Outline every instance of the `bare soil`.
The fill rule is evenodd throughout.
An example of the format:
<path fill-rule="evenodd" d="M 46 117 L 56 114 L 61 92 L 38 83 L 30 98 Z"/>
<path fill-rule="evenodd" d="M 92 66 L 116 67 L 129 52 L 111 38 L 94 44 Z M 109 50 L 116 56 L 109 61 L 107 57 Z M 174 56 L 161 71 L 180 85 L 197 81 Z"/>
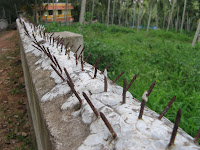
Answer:
<path fill-rule="evenodd" d="M 35 149 L 31 137 L 32 137 L 30 133 L 31 129 L 28 117 L 26 106 L 27 99 L 26 94 L 22 69 L 20 55 L 20 50 L 18 44 L 17 30 L 13 30 L 11 31 L 6 31 L 0 32 L 0 150 L 11 150 L 13 149 L 17 150 L 26 149 L 28 150 Z"/>

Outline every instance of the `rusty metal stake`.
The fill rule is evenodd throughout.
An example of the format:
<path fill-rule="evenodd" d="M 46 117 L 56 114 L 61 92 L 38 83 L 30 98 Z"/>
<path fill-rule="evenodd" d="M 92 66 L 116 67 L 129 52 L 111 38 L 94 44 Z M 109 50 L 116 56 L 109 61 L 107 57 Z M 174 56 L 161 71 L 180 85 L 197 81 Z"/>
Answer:
<path fill-rule="evenodd" d="M 89 54 L 86 59 L 85 59 L 83 64 L 85 64 L 89 58 L 90 58 L 92 54 Z"/>
<path fill-rule="evenodd" d="M 107 70 L 105 68 L 104 75 L 104 92 L 107 92 L 108 85 L 107 78 Z"/>
<path fill-rule="evenodd" d="M 99 62 L 103 56 L 102 54 L 95 62 L 95 63 L 92 68 L 93 70 L 94 68 L 96 63 L 100 63 Z"/>
<path fill-rule="evenodd" d="M 159 119 L 161 120 L 164 115 L 168 110 L 175 100 L 176 98 L 176 96 L 174 96 L 167 105 L 164 109 L 163 111 L 158 118 Z"/>
<path fill-rule="evenodd" d="M 95 68 L 94 76 L 93 79 L 95 79 L 97 74 L 97 71 L 98 63 L 96 63 Z"/>
<path fill-rule="evenodd" d="M 62 76 L 51 63 L 51 66 L 54 70 L 60 77 L 64 82 L 65 80 Z"/>
<path fill-rule="evenodd" d="M 62 70 L 55 56 L 53 56 L 54 59 L 62 75 Z"/>
<path fill-rule="evenodd" d="M 77 59 L 79 59 L 82 54 L 84 51 L 84 46 L 80 54 Z"/>
<path fill-rule="evenodd" d="M 131 86 L 136 79 L 137 77 L 137 73 L 130 82 L 127 88 L 127 92 Z"/>
<path fill-rule="evenodd" d="M 101 112 L 100 111 L 100 115 L 105 124 L 109 130 L 115 140 L 116 136 L 117 138 L 117 135 L 113 129 L 111 125 L 108 121 L 104 114 Z"/>
<path fill-rule="evenodd" d="M 74 88 L 73 83 L 71 83 L 68 79 L 67 82 L 70 87 L 72 91 L 75 95 L 81 104 L 82 104 L 82 100 Z"/>
<path fill-rule="evenodd" d="M 126 99 L 127 85 L 127 80 L 125 79 L 124 78 L 123 87 L 122 100 L 122 104 L 125 104 L 126 103 Z"/>
<path fill-rule="evenodd" d="M 113 80 L 113 84 L 125 73 L 123 72 L 122 72 Z"/>
<path fill-rule="evenodd" d="M 148 97 L 152 91 L 152 90 L 154 87 L 156 82 L 154 81 L 150 87 L 148 91 L 147 96 Z"/>
<path fill-rule="evenodd" d="M 197 133 L 197 134 L 194 139 L 194 143 L 198 143 L 198 141 L 200 137 L 200 127 Z"/>
<path fill-rule="evenodd" d="M 74 88 L 74 86 L 73 82 L 66 68 L 64 66 L 64 71 L 67 77 L 70 82 L 70 84 L 71 82 Z"/>
<path fill-rule="evenodd" d="M 81 65 L 82 71 L 84 71 L 83 64 L 83 58 L 81 54 Z"/>
<path fill-rule="evenodd" d="M 177 132 L 181 118 L 181 109 L 179 109 L 177 113 L 175 121 L 174 126 L 171 137 L 170 142 L 169 141 L 168 147 L 172 147 L 170 146 L 174 145 L 174 143 Z"/>
<path fill-rule="evenodd" d="M 88 97 L 84 91 L 83 93 L 82 93 L 84 97 L 88 103 L 95 114 L 98 119 L 98 117 L 99 115 L 96 109 Z"/>
<path fill-rule="evenodd" d="M 81 45 L 80 45 L 77 49 L 74 54 L 74 56 L 77 55 L 78 50 L 80 49 Z"/>
<path fill-rule="evenodd" d="M 110 63 L 109 65 L 107 65 L 104 69 L 104 70 L 102 70 L 100 74 L 103 74 L 105 70 L 107 70 L 111 65 Z"/>

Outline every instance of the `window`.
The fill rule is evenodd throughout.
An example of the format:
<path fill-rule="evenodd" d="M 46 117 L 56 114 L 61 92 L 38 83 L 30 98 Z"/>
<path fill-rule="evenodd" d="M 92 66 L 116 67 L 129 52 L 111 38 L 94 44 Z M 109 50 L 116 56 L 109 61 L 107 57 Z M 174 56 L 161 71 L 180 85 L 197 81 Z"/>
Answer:
<path fill-rule="evenodd" d="M 53 10 L 50 10 L 48 11 L 49 15 L 53 15 Z"/>
<path fill-rule="evenodd" d="M 62 14 L 62 10 L 58 10 L 58 14 L 61 15 Z"/>

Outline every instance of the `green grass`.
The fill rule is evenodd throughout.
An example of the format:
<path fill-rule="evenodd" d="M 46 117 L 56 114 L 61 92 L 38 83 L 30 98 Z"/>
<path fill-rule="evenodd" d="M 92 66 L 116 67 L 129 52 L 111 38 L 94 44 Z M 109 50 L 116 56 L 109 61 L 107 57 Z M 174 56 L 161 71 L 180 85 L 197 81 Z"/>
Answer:
<path fill-rule="evenodd" d="M 151 94 L 147 103 L 147 106 L 160 114 L 164 108 L 175 94 L 177 98 L 172 106 L 165 115 L 169 119 L 174 122 L 176 113 L 180 107 L 182 111 L 182 117 L 180 125 L 187 133 L 194 137 L 196 134 L 200 126 L 200 120 L 199 116 L 200 112 L 200 61 L 200 45 L 198 44 L 194 47 L 191 46 L 194 33 L 182 33 L 166 32 L 162 30 L 155 31 L 151 29 L 148 37 L 146 37 L 145 30 L 141 30 L 138 34 L 136 30 L 123 27 L 111 26 L 108 27 L 97 23 L 98 24 L 86 25 L 82 25 L 76 24 L 70 27 L 63 27 L 53 24 L 47 26 L 47 31 L 64 31 L 68 30 L 73 32 L 82 34 L 84 37 L 85 57 L 91 52 L 93 57 L 88 62 L 93 64 L 98 57 L 103 54 L 104 55 L 98 69 L 102 69 L 112 62 L 112 66 L 107 70 L 109 71 L 108 76 L 113 79 L 124 70 L 125 74 L 116 82 L 123 87 L 123 79 L 126 78 L 128 83 L 136 73 L 138 77 L 129 90 L 133 95 L 135 97 L 140 100 L 143 92 L 149 88 L 153 81 L 156 81 L 156 85 Z"/>

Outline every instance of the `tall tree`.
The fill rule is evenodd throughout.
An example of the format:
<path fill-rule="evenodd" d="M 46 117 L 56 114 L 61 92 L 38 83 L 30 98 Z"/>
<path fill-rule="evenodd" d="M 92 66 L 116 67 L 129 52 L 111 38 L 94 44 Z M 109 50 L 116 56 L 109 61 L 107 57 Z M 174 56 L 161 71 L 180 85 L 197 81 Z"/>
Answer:
<path fill-rule="evenodd" d="M 85 11 L 86 7 L 86 0 L 82 0 L 81 7 L 81 9 L 79 21 L 81 24 L 85 21 L 84 16 Z"/>
<path fill-rule="evenodd" d="M 151 20 L 152 13 L 153 1 L 154 0 L 151 0 L 150 3 L 150 9 L 148 23 L 146 32 L 146 36 L 147 36 L 149 32 L 149 28 Z"/>
<path fill-rule="evenodd" d="M 172 20 L 173 10 L 174 12 L 175 1 L 177 0 L 173 0 L 172 10 L 171 11 L 169 16 L 167 29 L 166 32 L 168 32 L 171 20 Z"/>
<path fill-rule="evenodd" d="M 181 26 L 181 33 L 182 31 L 185 18 L 185 13 L 187 2 L 187 0 L 185 0 L 184 4 L 184 8 L 183 13 Z"/>
<path fill-rule="evenodd" d="M 138 1 L 139 7 L 138 17 L 138 21 L 137 24 L 138 22 L 137 27 L 137 32 L 139 32 L 140 28 L 140 15 L 141 11 L 140 13 L 141 9 L 141 1 Z"/>
<path fill-rule="evenodd" d="M 94 8 L 94 0 L 92 0 L 92 12 L 91 19 L 91 23 L 93 20 Z"/>
<path fill-rule="evenodd" d="M 178 30 L 179 18 L 179 14 L 180 6 L 178 4 L 177 9 L 177 13 L 176 26 L 176 33 Z"/>
<path fill-rule="evenodd" d="M 110 0 L 108 0 L 107 15 L 106 22 L 107 25 L 109 25 L 109 20 L 110 8 Z"/>
<path fill-rule="evenodd" d="M 112 26 L 114 24 L 114 20 L 115 12 L 115 0 L 113 2 L 113 8 L 112 21 Z"/>
<path fill-rule="evenodd" d="M 195 45 L 200 32 L 200 19 L 198 25 L 193 41 L 192 44 L 193 47 Z"/>
<path fill-rule="evenodd" d="M 134 5 L 134 9 L 133 20 L 133 28 L 135 26 L 136 14 L 136 9 L 137 1 L 133 0 L 134 2 L 133 1 Z"/>
<path fill-rule="evenodd" d="M 122 0 L 120 0 L 120 4 L 119 17 L 119 25 L 121 25 L 121 20 L 122 8 Z"/>

